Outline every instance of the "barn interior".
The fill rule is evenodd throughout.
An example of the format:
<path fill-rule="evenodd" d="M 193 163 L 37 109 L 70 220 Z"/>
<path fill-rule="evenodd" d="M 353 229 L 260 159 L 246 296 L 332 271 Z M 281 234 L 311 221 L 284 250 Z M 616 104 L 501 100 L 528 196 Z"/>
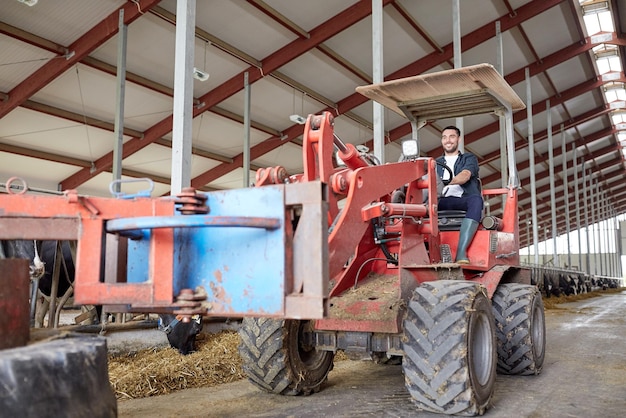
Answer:
<path fill-rule="evenodd" d="M 202 193 L 220 193 L 255 186 L 257 171 L 281 165 L 289 176 L 304 172 L 303 139 L 307 117 L 328 112 L 334 117 L 334 134 L 364 153 L 373 154 L 382 165 L 400 161 L 403 142 L 414 135 L 407 117 L 375 103 L 356 91 L 356 87 L 487 63 L 493 66 L 527 107 L 512 115 L 512 150 L 507 142 L 502 117 L 493 113 L 426 121 L 419 131 L 420 157 L 441 156 L 441 133 L 447 125 L 461 126 L 464 150 L 477 156 L 483 189 L 516 188 L 520 264 L 556 275 L 565 273 L 568 288 L 580 294 L 583 284 L 572 270 L 589 279 L 609 279 L 622 286 L 626 200 L 626 94 L 625 58 L 626 0 L 335 0 L 331 1 L 241 0 L 0 0 L 0 193 L 63 196 L 65 190 L 99 198 L 168 197 L 189 186 Z M 498 194 L 485 196 L 485 214 L 503 217 L 504 201 Z M 514 153 L 513 186 L 506 150 Z"/>

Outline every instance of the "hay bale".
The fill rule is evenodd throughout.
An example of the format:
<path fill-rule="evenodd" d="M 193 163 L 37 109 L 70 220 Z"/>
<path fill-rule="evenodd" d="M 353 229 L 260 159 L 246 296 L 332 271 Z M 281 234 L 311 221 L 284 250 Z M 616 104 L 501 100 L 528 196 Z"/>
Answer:
<path fill-rule="evenodd" d="M 197 351 L 184 357 L 174 348 L 157 348 L 119 355 L 113 354 L 109 356 L 109 379 L 118 400 L 124 400 L 154 396 L 170 393 L 183 389 L 214 386 L 246 378 L 241 366 L 241 361 L 238 351 L 240 337 L 236 331 L 224 331 L 214 334 L 199 333 L 196 343 Z M 345 353 L 340 349 L 335 356 L 335 362 L 347 360 Z"/>
<path fill-rule="evenodd" d="M 208 387 L 239 380 L 245 377 L 241 367 L 241 360 L 238 353 L 239 337 L 237 333 L 232 331 L 226 331 L 216 334 L 199 334 L 197 341 L 197 351 L 184 357 L 176 349 L 168 348 L 147 350 L 109 358 L 109 378 L 118 400 L 130 399 L 160 395 L 183 389 L 201 387 Z"/>
<path fill-rule="evenodd" d="M 563 295 L 556 297 L 552 296 L 547 298 L 543 296 L 544 309 L 552 310 L 565 309 L 557 305 L 574 302 L 591 298 L 602 296 L 608 294 L 620 293 L 626 289 L 622 288 L 615 288 L 617 289 L 598 290 L 590 292 L 567 296 Z"/>

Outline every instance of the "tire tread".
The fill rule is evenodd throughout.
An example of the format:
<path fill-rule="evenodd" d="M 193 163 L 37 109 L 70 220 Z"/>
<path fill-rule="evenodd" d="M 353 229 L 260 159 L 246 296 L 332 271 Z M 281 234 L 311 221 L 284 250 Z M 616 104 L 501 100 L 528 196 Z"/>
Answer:
<path fill-rule="evenodd" d="M 469 313 L 476 295 L 483 290 L 477 283 L 452 281 L 426 282 L 415 289 L 413 297 L 408 306 L 404 327 L 405 336 L 403 345 L 404 349 L 403 367 L 405 375 L 405 384 L 413 399 L 420 409 L 439 413 L 469 415 L 481 414 L 486 408 L 488 402 L 478 406 L 471 387 L 467 357 L 462 353 L 467 352 L 466 330 L 469 320 Z"/>
<path fill-rule="evenodd" d="M 533 301 L 538 297 L 542 308 L 541 295 L 535 286 L 513 283 L 499 285 L 492 299 L 492 303 L 496 325 L 496 333 L 498 357 L 497 369 L 499 373 L 511 375 L 532 375 L 540 373 L 543 362 L 543 355 L 539 360 L 535 355 L 533 347 L 535 343 L 532 339 L 532 317 Z"/>

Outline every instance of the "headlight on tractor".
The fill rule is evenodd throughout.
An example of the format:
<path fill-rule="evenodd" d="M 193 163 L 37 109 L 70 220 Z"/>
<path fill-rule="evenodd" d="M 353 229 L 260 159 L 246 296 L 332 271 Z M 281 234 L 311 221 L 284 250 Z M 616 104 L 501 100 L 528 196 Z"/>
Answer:
<path fill-rule="evenodd" d="M 419 156 L 419 150 L 418 143 L 416 139 L 410 139 L 402 142 L 402 154 L 403 154 L 405 158 L 414 158 Z"/>

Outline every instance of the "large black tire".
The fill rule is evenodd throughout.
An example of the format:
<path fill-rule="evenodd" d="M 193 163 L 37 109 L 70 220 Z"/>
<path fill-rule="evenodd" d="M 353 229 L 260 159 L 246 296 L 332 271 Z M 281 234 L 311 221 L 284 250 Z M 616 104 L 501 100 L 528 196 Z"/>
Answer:
<path fill-rule="evenodd" d="M 403 365 L 406 386 L 414 401 L 420 409 L 444 414 L 473 415 L 482 414 L 488 408 L 493 394 L 496 376 L 496 349 L 494 320 L 490 301 L 484 288 L 477 283 L 443 280 L 426 283 L 415 289 L 407 310 L 407 316 L 404 322 Z"/>
<path fill-rule="evenodd" d="M 543 365 L 545 354 L 545 322 L 544 309 L 541 294 L 536 286 L 512 283 L 513 284 L 502 284 L 498 286 L 492 300 L 494 315 L 496 322 L 496 331 L 498 358 L 497 371 L 503 374 L 516 375 L 535 375 L 540 373 Z"/>
<path fill-rule="evenodd" d="M 334 353 L 329 351 L 318 351 L 313 346 L 306 344 L 306 334 L 312 332 L 312 322 L 296 320 L 279 320 L 264 318 L 245 318 L 240 328 L 241 343 L 239 347 L 239 353 L 242 359 L 244 371 L 252 383 L 265 391 L 285 395 L 308 395 L 319 391 L 333 366 Z"/>

